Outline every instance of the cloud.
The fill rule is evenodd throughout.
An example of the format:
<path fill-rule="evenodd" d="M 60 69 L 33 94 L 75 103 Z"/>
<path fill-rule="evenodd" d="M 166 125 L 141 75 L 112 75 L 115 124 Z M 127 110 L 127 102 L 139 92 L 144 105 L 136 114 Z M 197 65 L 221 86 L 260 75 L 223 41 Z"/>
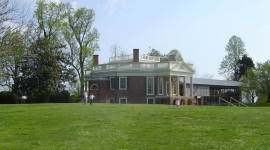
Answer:
<path fill-rule="evenodd" d="M 105 8 L 109 15 L 111 15 L 115 13 L 117 11 L 126 7 L 126 0 L 107 0 L 105 6 Z"/>

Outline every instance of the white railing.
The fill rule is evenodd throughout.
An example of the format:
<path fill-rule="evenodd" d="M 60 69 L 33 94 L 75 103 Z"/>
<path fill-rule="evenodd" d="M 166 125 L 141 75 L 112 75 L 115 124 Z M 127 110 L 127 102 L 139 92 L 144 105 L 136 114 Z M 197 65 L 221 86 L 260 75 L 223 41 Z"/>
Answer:
<path fill-rule="evenodd" d="M 140 60 L 138 61 L 143 62 L 160 62 L 160 57 L 156 56 L 151 56 L 147 55 L 143 54 L 145 55 L 141 55 Z"/>
<path fill-rule="evenodd" d="M 168 62 L 164 63 L 118 63 L 120 64 L 116 63 L 102 64 L 101 65 L 93 66 L 92 72 L 93 71 L 99 71 L 101 72 L 105 71 L 127 70 L 152 70 L 150 71 L 157 70 L 166 69 L 170 69 L 171 66 L 175 66 L 175 63 L 171 62 Z"/>
<path fill-rule="evenodd" d="M 221 101 L 225 102 L 229 105 L 234 106 L 236 106 L 230 102 L 229 102 L 226 100 L 220 97 L 219 98 L 219 107 L 221 102 Z"/>
<path fill-rule="evenodd" d="M 128 62 L 133 61 L 133 55 L 122 55 L 124 56 L 110 57 L 109 59 L 109 63 L 120 62 Z"/>
<path fill-rule="evenodd" d="M 230 102 L 231 104 L 233 100 L 234 102 L 238 103 L 238 106 L 242 105 L 246 107 L 248 107 L 248 106 L 241 102 L 232 97 L 230 97 Z"/>
<path fill-rule="evenodd" d="M 133 54 L 131 55 L 126 55 L 114 57 L 110 57 L 109 59 L 109 63 L 128 62 L 132 62 L 133 60 Z M 145 55 L 141 55 L 139 59 L 139 62 L 160 62 L 160 57 L 154 56 L 150 56 L 143 54 Z"/>

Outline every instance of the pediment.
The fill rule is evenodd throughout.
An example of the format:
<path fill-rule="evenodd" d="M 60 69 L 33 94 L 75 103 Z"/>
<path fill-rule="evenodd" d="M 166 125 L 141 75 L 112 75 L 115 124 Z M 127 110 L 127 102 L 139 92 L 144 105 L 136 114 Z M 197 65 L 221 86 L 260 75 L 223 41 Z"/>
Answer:
<path fill-rule="evenodd" d="M 170 70 L 173 71 L 178 72 L 182 72 L 195 73 L 195 72 L 192 68 L 191 66 L 186 63 L 182 61 L 178 62 L 174 62 L 176 63 L 172 64 Z"/>

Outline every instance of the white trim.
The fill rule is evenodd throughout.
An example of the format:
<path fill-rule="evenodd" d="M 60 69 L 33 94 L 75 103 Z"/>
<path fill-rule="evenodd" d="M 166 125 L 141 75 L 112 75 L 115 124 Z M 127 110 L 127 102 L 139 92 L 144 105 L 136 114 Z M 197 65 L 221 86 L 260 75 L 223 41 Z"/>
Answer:
<path fill-rule="evenodd" d="M 119 104 L 127 104 L 127 98 L 126 97 L 124 98 L 119 98 Z M 125 99 L 125 103 L 121 103 L 121 99 Z"/>
<path fill-rule="evenodd" d="M 127 77 L 119 77 L 119 86 L 119 90 L 127 90 Z M 121 79 L 125 79 L 125 88 L 121 88 L 121 84 L 120 83 L 121 83 Z"/>
<path fill-rule="evenodd" d="M 155 81 L 154 82 L 154 77 L 147 77 L 146 81 L 147 79 L 146 84 L 146 91 L 147 95 L 154 95 L 155 91 L 154 83 Z M 152 88 L 151 92 L 153 93 L 148 93 L 148 79 L 152 79 L 151 78 L 153 79 Z"/>
<path fill-rule="evenodd" d="M 149 99 L 152 99 L 153 101 L 154 102 L 150 104 L 155 104 L 155 98 L 153 97 L 147 97 L 147 104 L 149 104 Z"/>
<path fill-rule="evenodd" d="M 90 87 L 90 90 L 98 90 L 98 88 L 98 86 L 96 84 L 92 84 Z M 97 88 L 95 89 L 93 89 L 93 86 L 96 86 Z"/>

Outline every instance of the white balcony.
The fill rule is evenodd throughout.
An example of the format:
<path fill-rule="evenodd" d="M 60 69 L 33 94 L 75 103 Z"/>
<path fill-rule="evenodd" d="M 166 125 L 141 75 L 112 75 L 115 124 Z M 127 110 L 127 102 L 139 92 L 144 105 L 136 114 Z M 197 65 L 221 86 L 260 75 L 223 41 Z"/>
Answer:
<path fill-rule="evenodd" d="M 122 63 L 129 62 L 133 62 L 133 54 L 129 55 L 127 55 L 114 57 L 110 57 L 109 59 L 109 63 Z M 139 62 L 160 62 L 160 57 L 154 56 L 150 56 L 143 54 L 145 55 L 141 55 L 139 59 Z"/>

